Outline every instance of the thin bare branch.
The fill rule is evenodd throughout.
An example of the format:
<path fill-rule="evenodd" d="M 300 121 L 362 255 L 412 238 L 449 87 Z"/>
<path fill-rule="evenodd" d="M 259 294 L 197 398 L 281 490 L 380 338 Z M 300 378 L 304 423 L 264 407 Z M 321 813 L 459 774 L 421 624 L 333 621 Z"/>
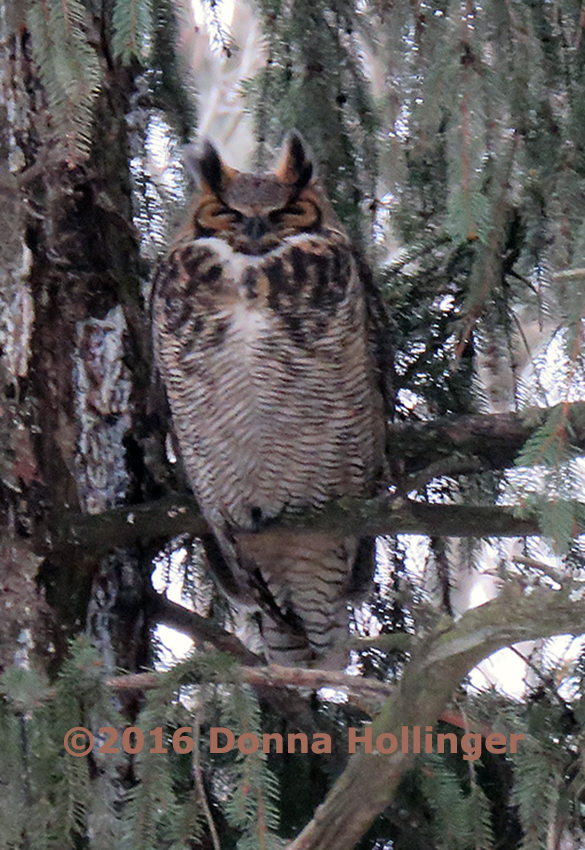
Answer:
<path fill-rule="evenodd" d="M 388 698 L 393 691 L 394 687 L 386 683 L 371 679 L 366 679 L 337 672 L 317 669 L 291 668 L 278 665 L 272 665 L 263 667 L 253 667 L 235 666 L 228 671 L 223 670 L 213 674 L 213 682 L 241 682 L 257 687 L 283 687 L 299 689 L 308 688 L 316 691 L 324 687 L 355 694 L 362 697 L 379 700 Z M 115 677 L 108 680 L 108 685 L 117 690 L 135 689 L 149 690 L 160 686 L 165 674 L 143 673 Z"/>
<path fill-rule="evenodd" d="M 264 659 L 247 649 L 235 635 L 219 627 L 209 619 L 197 614 L 159 594 L 152 593 L 150 608 L 150 613 L 157 623 L 166 625 L 176 629 L 196 641 L 210 642 L 215 648 L 231 654 L 242 663 L 250 666 L 264 663 Z"/>

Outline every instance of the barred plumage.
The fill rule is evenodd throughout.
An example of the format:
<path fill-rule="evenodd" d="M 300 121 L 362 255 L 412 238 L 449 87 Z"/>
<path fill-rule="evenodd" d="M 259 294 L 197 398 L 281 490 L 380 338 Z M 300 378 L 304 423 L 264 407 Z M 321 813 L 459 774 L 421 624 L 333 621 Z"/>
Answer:
<path fill-rule="evenodd" d="M 192 216 L 159 271 L 154 290 L 154 339 L 157 363 L 165 384 L 179 444 L 191 486 L 220 546 L 211 560 L 224 587 L 233 598 L 258 608 L 270 659 L 296 664 L 323 655 L 347 627 L 347 599 L 373 573 L 373 542 L 329 534 L 253 533 L 286 508 L 318 505 L 341 496 L 372 494 L 379 476 L 383 453 L 384 419 L 371 336 L 369 297 L 357 255 L 312 174 L 312 165 L 300 136 L 290 134 L 274 174 L 242 174 L 224 165 L 209 143 L 200 159 L 201 189 Z"/>

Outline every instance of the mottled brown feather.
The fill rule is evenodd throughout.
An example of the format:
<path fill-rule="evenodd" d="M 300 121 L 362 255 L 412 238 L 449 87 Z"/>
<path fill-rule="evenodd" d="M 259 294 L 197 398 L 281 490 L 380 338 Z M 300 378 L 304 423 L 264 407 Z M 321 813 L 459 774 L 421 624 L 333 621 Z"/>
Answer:
<path fill-rule="evenodd" d="M 384 415 L 368 299 L 372 281 L 365 281 L 363 266 L 312 173 L 304 145 L 295 134 L 287 142 L 276 174 L 240 174 L 217 164 L 207 148 L 208 174 L 186 227 L 179 234 L 157 276 L 152 304 L 156 360 L 166 388 L 175 429 L 190 484 L 218 542 L 213 559 L 222 561 L 216 571 L 231 597 L 259 609 L 269 657 L 285 663 L 300 663 L 324 655 L 348 626 L 347 600 L 373 569 L 373 548 L 353 538 L 324 534 L 257 535 L 253 532 L 288 508 L 320 505 L 333 498 L 373 494 L 383 462 Z"/>

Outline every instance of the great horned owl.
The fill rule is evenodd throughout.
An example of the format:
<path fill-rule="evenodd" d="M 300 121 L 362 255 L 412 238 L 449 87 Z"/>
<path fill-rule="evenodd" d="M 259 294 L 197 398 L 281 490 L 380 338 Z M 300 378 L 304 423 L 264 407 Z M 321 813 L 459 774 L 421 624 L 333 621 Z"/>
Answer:
<path fill-rule="evenodd" d="M 257 532 L 286 509 L 315 506 L 340 497 L 372 495 L 379 477 L 383 457 L 384 417 L 373 328 L 373 315 L 380 316 L 379 303 L 363 265 L 313 173 L 312 161 L 299 134 L 290 133 L 273 173 L 241 173 L 224 164 L 215 148 L 207 142 L 198 161 L 200 187 L 191 216 L 173 244 L 154 282 L 153 309 L 155 355 L 169 400 L 176 435 L 190 484 L 218 543 L 208 547 L 212 568 L 227 594 L 257 610 L 269 659 L 290 665 L 323 657 L 348 626 L 347 600 L 371 579 L 374 564 L 373 541 L 335 533 Z"/>

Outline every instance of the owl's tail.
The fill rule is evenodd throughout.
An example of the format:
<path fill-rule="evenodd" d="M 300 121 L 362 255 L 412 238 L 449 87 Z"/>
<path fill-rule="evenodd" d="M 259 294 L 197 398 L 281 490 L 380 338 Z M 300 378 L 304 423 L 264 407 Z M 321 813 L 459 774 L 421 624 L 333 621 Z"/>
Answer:
<path fill-rule="evenodd" d="M 371 578 L 374 564 L 373 547 L 355 538 L 342 538 L 320 533 L 299 534 L 279 532 L 256 535 L 242 535 L 237 542 L 241 557 L 253 577 L 261 612 L 262 633 L 270 661 L 289 666 L 315 661 L 321 666 L 340 668 L 348 655 L 342 645 L 348 631 L 349 615 L 347 605 Z"/>

